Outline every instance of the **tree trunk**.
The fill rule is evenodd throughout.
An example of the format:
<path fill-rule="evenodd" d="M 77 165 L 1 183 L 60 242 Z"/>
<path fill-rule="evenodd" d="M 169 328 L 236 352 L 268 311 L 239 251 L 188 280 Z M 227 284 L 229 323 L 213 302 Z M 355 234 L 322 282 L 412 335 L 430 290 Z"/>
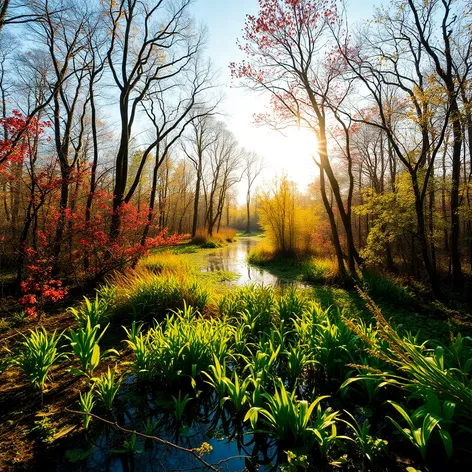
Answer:
<path fill-rule="evenodd" d="M 340 275 L 343 280 L 346 276 L 346 272 L 344 264 L 343 256 L 336 224 L 334 214 L 330 203 L 327 197 L 326 192 L 325 177 L 323 168 L 320 165 L 320 190 L 323 202 L 327 213 L 329 218 L 332 236 L 332 240 L 336 255 Z"/>

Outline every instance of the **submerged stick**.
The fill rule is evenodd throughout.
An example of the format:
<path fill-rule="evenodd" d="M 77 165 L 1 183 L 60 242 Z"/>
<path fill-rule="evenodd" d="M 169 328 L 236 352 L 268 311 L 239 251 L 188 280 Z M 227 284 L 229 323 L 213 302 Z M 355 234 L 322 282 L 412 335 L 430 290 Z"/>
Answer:
<path fill-rule="evenodd" d="M 92 413 L 73 410 L 66 408 L 65 411 L 74 414 L 83 415 L 87 415 L 102 422 L 110 425 L 114 427 L 118 430 L 122 432 L 135 435 L 143 438 L 152 440 L 165 446 L 173 448 L 177 450 L 191 454 L 194 457 L 207 468 L 215 472 L 219 472 L 219 469 L 218 469 L 209 463 L 204 460 L 195 450 L 183 447 L 153 435 L 149 435 L 125 428 L 121 426 L 116 422 L 113 422 Z"/>

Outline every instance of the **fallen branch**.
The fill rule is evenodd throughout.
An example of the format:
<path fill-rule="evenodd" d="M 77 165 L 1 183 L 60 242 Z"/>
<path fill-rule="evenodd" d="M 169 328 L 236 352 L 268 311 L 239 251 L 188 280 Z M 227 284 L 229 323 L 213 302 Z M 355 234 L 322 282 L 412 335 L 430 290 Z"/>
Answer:
<path fill-rule="evenodd" d="M 93 418 L 97 420 L 110 425 L 114 427 L 118 430 L 125 433 L 130 434 L 135 434 L 135 435 L 143 438 L 152 440 L 167 447 L 170 447 L 183 452 L 190 454 L 194 457 L 207 468 L 215 472 L 219 472 L 219 469 L 218 469 L 204 460 L 195 450 L 183 447 L 163 439 L 156 436 L 149 435 L 125 428 L 121 426 L 116 422 L 113 422 L 92 413 L 87 413 L 80 411 L 73 410 L 66 408 L 65 411 L 73 414 L 84 415 L 88 415 Z"/>

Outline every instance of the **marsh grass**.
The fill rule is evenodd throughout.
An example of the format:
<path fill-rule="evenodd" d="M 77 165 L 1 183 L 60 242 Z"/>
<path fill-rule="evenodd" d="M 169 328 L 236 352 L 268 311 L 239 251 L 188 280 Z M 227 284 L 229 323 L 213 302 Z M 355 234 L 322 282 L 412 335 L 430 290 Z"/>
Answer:
<path fill-rule="evenodd" d="M 72 307 L 68 308 L 68 312 L 72 313 L 81 327 L 86 328 L 87 322 L 90 321 L 92 327 L 102 324 L 108 320 L 112 314 L 112 301 L 107 297 L 103 297 L 96 293 L 95 299 L 89 299 L 84 296 L 84 301 L 81 307 L 77 308 Z"/>
<path fill-rule="evenodd" d="M 127 274 L 116 274 L 112 282 L 117 287 L 116 304 L 116 313 L 124 319 L 132 317 L 136 320 L 142 320 L 155 318 L 163 319 L 170 310 L 184 308 L 185 303 L 202 310 L 207 306 L 210 296 L 209 290 L 203 286 L 197 278 L 180 271 L 175 274 L 156 274 L 143 268 L 141 268 Z"/>
<path fill-rule="evenodd" d="M 176 310 L 169 314 L 164 321 L 155 325 L 144 334 L 141 328 L 134 323 L 130 330 L 126 330 L 128 338 L 127 342 L 134 352 L 135 371 L 142 374 L 148 378 L 163 378 L 169 385 L 178 378 L 190 380 L 192 384 L 216 359 L 223 364 L 230 351 L 230 345 L 234 330 L 224 319 L 216 318 L 205 318 L 194 308 L 185 304 L 183 310 Z"/>
<path fill-rule="evenodd" d="M 188 272 L 191 269 L 184 259 L 178 255 L 171 252 L 162 252 L 149 255 L 149 256 L 140 260 L 137 265 L 138 270 L 143 269 L 155 274 L 160 275 L 180 274 Z"/>
<path fill-rule="evenodd" d="M 390 276 L 371 271 L 365 270 L 362 273 L 362 289 L 372 297 L 379 300 L 394 302 L 397 306 L 400 305 L 411 304 L 415 302 L 414 295 L 407 287 L 403 286 L 401 281 Z"/>
<path fill-rule="evenodd" d="M 336 261 L 334 259 L 324 258 L 310 258 L 301 262 L 302 280 L 309 283 L 317 284 L 321 284 L 325 283 L 330 284 L 336 284 L 341 282 L 339 271 Z"/>
<path fill-rule="evenodd" d="M 29 331 L 29 335 L 22 335 L 23 339 L 20 344 L 21 348 L 18 356 L 13 356 L 12 361 L 13 365 L 17 365 L 27 376 L 31 385 L 36 389 L 43 393 L 46 382 L 49 377 L 51 369 L 64 354 L 60 352 L 58 345 L 62 337 L 62 333 L 58 335 L 56 330 L 52 333 L 48 333 L 44 327 Z"/>
<path fill-rule="evenodd" d="M 205 248 L 217 248 L 222 247 L 229 243 L 234 242 L 236 239 L 237 231 L 231 228 L 226 227 L 222 227 L 218 232 L 213 233 L 213 235 L 209 236 L 205 228 L 198 229 L 196 234 L 194 238 L 192 238 L 192 243 Z"/>

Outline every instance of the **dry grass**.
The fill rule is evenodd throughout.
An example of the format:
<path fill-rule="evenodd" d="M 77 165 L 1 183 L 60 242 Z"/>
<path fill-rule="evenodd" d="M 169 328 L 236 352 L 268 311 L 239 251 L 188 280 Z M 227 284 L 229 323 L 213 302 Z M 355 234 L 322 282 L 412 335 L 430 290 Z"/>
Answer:
<path fill-rule="evenodd" d="M 192 240 L 193 243 L 201 246 L 207 248 L 214 248 L 221 247 L 231 242 L 235 241 L 236 237 L 236 230 L 232 228 L 226 227 L 222 227 L 219 231 L 211 236 L 208 235 L 206 229 L 202 228 L 198 229 L 196 235 Z"/>
<path fill-rule="evenodd" d="M 137 270 L 143 269 L 151 272 L 155 274 L 164 275 L 176 274 L 180 273 L 184 274 L 190 271 L 188 264 L 184 261 L 182 257 L 177 254 L 174 254 L 170 252 L 164 252 L 162 253 L 153 254 L 140 260 L 137 266 Z"/>

